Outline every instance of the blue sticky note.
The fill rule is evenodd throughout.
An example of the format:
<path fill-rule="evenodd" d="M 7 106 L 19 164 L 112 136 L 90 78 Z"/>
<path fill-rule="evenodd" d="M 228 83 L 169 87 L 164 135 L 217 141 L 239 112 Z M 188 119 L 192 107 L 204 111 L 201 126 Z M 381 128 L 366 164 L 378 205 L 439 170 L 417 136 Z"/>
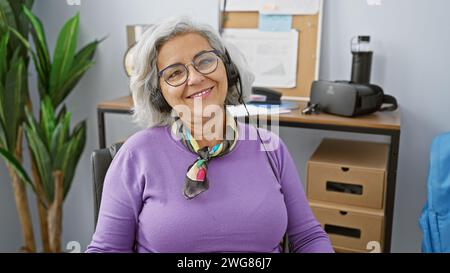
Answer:
<path fill-rule="evenodd" d="M 264 14 L 260 14 L 259 17 L 259 30 L 262 31 L 289 31 L 291 30 L 292 22 L 292 15 L 278 15 Z"/>

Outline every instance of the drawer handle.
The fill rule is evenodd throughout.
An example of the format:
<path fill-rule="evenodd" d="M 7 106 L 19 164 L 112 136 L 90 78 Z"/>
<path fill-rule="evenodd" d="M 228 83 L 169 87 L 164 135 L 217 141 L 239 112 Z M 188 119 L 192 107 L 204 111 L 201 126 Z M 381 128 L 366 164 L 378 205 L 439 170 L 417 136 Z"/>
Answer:
<path fill-rule="evenodd" d="M 326 233 L 330 234 L 334 234 L 348 237 L 357 238 L 361 238 L 361 230 L 359 229 L 345 227 L 333 225 L 325 224 L 324 229 Z"/>
<path fill-rule="evenodd" d="M 340 214 L 345 216 L 346 215 L 349 213 L 345 211 L 339 211 Z"/>
<path fill-rule="evenodd" d="M 341 169 L 344 173 L 345 172 L 349 171 L 349 168 L 347 167 L 341 167 Z"/>
<path fill-rule="evenodd" d="M 331 181 L 327 181 L 326 184 L 326 189 L 327 191 L 343 193 L 359 195 L 363 195 L 363 186 L 361 185 L 350 184 L 339 182 Z"/>

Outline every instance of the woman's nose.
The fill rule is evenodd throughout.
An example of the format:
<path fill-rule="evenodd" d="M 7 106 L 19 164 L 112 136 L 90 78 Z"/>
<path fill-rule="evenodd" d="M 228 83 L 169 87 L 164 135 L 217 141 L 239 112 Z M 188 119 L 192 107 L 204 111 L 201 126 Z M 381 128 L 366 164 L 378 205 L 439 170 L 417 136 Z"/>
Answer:
<path fill-rule="evenodd" d="M 205 79 L 204 75 L 200 73 L 191 65 L 192 66 L 188 66 L 189 73 L 188 80 L 188 85 L 193 85 L 199 83 Z"/>

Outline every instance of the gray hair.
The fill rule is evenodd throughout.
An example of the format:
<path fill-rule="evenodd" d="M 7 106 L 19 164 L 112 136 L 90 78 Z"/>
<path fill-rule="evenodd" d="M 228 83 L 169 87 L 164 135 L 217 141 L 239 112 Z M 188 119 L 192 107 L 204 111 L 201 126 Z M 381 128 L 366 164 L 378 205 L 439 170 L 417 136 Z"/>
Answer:
<path fill-rule="evenodd" d="M 152 97 L 158 96 L 163 97 L 163 94 L 155 94 L 158 92 L 158 80 L 156 63 L 158 51 L 165 42 L 178 35 L 186 33 L 197 33 L 203 36 L 210 44 L 215 49 L 223 53 L 227 50 L 232 61 L 239 71 L 242 87 L 242 98 L 246 100 L 251 91 L 251 86 L 254 80 L 254 76 L 250 71 L 244 56 L 234 45 L 226 43 L 222 40 L 220 36 L 211 26 L 194 22 L 189 17 L 183 16 L 178 17 L 173 17 L 158 24 L 150 27 L 144 32 L 133 50 L 133 70 L 130 80 L 130 87 L 132 94 L 134 104 L 133 113 L 133 121 L 142 127 L 146 127 L 163 126 L 172 124 L 174 117 L 169 113 L 160 110 L 153 101 Z M 226 105 L 235 105 L 239 104 L 239 95 L 236 86 L 229 86 L 225 102 Z"/>

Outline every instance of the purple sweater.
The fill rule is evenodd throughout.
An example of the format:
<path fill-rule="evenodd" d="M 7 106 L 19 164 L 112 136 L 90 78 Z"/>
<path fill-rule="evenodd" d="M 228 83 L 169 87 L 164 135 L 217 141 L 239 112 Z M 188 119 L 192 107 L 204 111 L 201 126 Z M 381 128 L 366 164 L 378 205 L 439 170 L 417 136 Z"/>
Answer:
<path fill-rule="evenodd" d="M 156 127 L 140 131 L 127 140 L 114 158 L 106 175 L 97 227 L 87 252 L 280 252 L 279 243 L 286 231 L 295 252 L 333 252 L 328 236 L 314 217 L 310 209 L 295 166 L 287 148 L 278 136 L 264 129 L 260 129 L 260 134 L 265 143 L 272 161 L 275 169 L 275 175 L 264 151 L 260 149 L 261 143 L 256 137 L 255 127 L 238 122 L 239 139 L 234 150 L 222 157 L 213 159 L 208 165 L 207 173 L 210 185 L 210 189 L 191 200 L 186 200 L 182 193 L 187 169 L 195 160 L 196 156 L 173 138 L 169 127 Z"/>

